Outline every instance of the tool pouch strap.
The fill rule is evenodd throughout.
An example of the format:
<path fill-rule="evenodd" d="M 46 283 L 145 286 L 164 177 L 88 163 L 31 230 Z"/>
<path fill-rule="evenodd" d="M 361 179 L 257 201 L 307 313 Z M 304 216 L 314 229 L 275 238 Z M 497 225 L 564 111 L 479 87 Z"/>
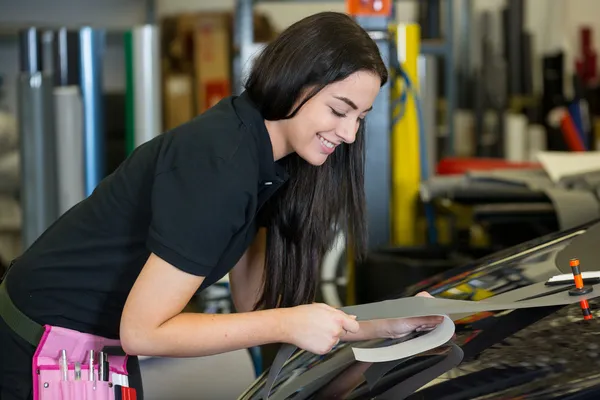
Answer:
<path fill-rule="evenodd" d="M 18 309 L 12 301 L 7 291 L 6 284 L 6 273 L 0 284 L 0 316 L 4 321 L 15 333 L 33 346 L 37 347 L 45 330 L 43 326 L 32 320 Z"/>

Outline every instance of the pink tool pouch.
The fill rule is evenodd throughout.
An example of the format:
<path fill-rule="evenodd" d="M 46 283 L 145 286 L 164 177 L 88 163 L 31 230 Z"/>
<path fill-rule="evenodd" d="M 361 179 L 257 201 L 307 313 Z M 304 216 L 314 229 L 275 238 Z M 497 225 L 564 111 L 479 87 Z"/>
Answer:
<path fill-rule="evenodd" d="M 98 379 L 98 353 L 107 347 L 120 347 L 120 341 L 109 339 L 64 328 L 46 325 L 45 330 L 34 355 L 32 368 L 33 376 L 33 400 L 115 400 L 113 385 L 125 385 L 127 378 L 127 355 L 108 355 L 109 366 L 108 381 Z M 66 351 L 67 358 L 68 374 L 67 380 L 61 375 L 60 360 L 62 350 Z M 91 367 L 93 372 L 93 379 L 90 375 L 89 355 L 91 350 L 95 352 L 94 363 Z M 75 368 L 76 363 L 80 364 L 81 376 L 76 379 Z"/>

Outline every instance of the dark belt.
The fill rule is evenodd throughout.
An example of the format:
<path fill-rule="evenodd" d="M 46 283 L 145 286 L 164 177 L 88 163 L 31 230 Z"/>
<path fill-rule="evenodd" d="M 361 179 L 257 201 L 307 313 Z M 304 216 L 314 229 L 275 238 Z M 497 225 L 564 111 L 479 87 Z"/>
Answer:
<path fill-rule="evenodd" d="M 34 321 L 17 308 L 10 298 L 6 286 L 8 270 L 4 275 L 0 284 L 0 317 L 9 327 L 13 332 L 36 348 L 39 344 L 41 339 L 45 332 L 45 327 Z M 102 351 L 110 355 L 123 356 L 127 355 L 124 351 L 121 346 L 105 346 Z"/>
<path fill-rule="evenodd" d="M 37 347 L 43 334 L 46 328 L 32 320 L 17 308 L 10 298 L 6 288 L 6 279 L 3 279 L 0 285 L 0 316 L 9 327 L 19 336 L 35 347 Z"/>

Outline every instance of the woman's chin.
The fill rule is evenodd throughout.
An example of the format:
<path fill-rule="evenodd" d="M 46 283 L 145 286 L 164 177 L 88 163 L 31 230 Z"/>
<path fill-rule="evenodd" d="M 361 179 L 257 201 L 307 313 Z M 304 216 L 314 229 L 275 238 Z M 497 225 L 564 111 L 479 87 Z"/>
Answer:
<path fill-rule="evenodd" d="M 310 151 L 308 152 L 297 152 L 298 155 L 308 163 L 314 166 L 319 166 L 323 165 L 326 161 L 328 157 L 328 154 L 325 154 L 321 152 L 315 151 Z"/>

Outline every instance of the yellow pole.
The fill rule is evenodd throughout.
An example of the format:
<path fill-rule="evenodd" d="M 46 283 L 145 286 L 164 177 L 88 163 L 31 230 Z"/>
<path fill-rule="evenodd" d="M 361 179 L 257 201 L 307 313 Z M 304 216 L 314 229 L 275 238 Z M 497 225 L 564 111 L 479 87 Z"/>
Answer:
<path fill-rule="evenodd" d="M 398 246 L 408 246 L 416 244 L 417 218 L 417 204 L 420 180 L 419 149 L 418 118 L 415 102 L 413 96 L 408 94 L 403 116 L 392 129 L 391 161 L 392 167 L 392 199 L 391 203 L 392 229 L 392 244 Z M 396 32 L 398 61 L 401 67 L 409 77 L 414 90 L 418 92 L 418 58 L 420 51 L 420 29 L 418 24 L 400 24 L 391 29 Z M 397 99 L 406 88 L 401 83 L 393 94 Z M 400 75 L 393 78 L 401 81 Z M 399 110 L 394 110 L 395 114 Z"/>

